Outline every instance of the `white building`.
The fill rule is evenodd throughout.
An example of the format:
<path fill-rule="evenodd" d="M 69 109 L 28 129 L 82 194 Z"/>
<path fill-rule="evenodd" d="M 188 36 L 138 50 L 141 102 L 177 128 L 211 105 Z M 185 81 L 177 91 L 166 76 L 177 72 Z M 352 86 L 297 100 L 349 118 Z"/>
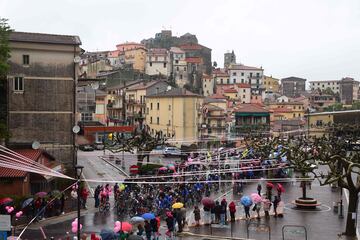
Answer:
<path fill-rule="evenodd" d="M 171 69 L 170 71 L 175 82 L 179 87 L 183 87 L 188 81 L 187 64 L 185 60 L 185 52 L 179 48 L 177 47 L 171 47 L 170 52 L 171 65 Z"/>
<path fill-rule="evenodd" d="M 155 49 L 150 49 L 148 50 L 146 58 L 145 73 L 149 75 L 162 75 L 167 77 L 170 76 L 171 69 L 170 62 L 170 57 L 169 53 L 166 49 L 154 48 Z"/>
<path fill-rule="evenodd" d="M 325 81 L 310 81 L 310 85 L 311 91 L 319 90 L 324 91 L 329 88 L 330 89 L 335 93 L 340 93 L 340 85 L 341 81 L 339 80 L 327 80 Z"/>

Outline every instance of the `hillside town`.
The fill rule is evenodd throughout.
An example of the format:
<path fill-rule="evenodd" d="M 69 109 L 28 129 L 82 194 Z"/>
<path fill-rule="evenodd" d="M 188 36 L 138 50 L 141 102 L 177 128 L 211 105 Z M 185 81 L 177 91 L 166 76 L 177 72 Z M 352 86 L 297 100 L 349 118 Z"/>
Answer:
<path fill-rule="evenodd" d="M 312 239 L 333 239 L 345 227 L 344 236 L 355 236 L 357 230 L 357 206 L 359 187 L 355 181 L 357 172 L 351 167 L 358 166 L 358 155 L 352 154 L 359 145 L 360 99 L 359 81 L 352 76 L 344 76 L 340 79 L 307 79 L 302 76 L 277 76 L 266 66 L 248 66 L 247 60 L 233 50 L 225 52 L 222 59 L 213 59 L 211 46 L 204 46 L 193 32 L 175 36 L 171 30 L 163 30 L 150 36 L 125 42 L 114 42 L 114 47 L 105 51 L 90 51 L 83 49 L 81 36 L 7 30 L 8 46 L 2 45 L 9 54 L 0 87 L 0 216 L 9 227 L 0 227 L 0 234 L 18 236 L 22 239 L 68 239 L 104 239 L 204 239 L 213 235 L 220 239 L 225 230 L 234 239 L 250 238 L 251 224 L 256 224 L 254 236 L 258 239 L 272 230 L 277 240 L 285 227 L 301 226 L 300 234 L 307 234 L 307 228 Z M 319 224 L 324 227 L 328 221 L 331 229 L 322 233 L 323 238 L 318 238 Z M 350 129 L 336 128 L 343 124 L 356 126 Z M 113 237 L 105 237 L 105 231 L 111 232 Z M 328 162 L 331 154 L 338 160 Z M 324 170 L 331 172 L 324 176 Z"/>

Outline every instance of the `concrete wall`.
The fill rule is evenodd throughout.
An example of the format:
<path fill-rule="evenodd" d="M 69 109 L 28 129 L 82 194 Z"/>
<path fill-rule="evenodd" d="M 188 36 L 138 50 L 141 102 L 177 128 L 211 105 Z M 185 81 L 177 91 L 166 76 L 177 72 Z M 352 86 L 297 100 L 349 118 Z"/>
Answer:
<path fill-rule="evenodd" d="M 73 163 L 73 137 L 72 128 L 74 124 L 74 89 L 75 85 L 74 76 L 76 77 L 79 71 L 78 65 L 74 63 L 74 56 L 79 56 L 80 48 L 77 46 L 50 44 L 26 43 L 10 42 L 11 51 L 10 66 L 8 77 L 9 88 L 8 93 L 9 102 L 8 107 L 9 112 L 8 117 L 8 125 L 11 135 L 9 142 L 9 146 L 18 145 L 24 145 L 31 146 L 31 142 L 38 141 L 41 143 L 41 148 L 46 148 L 49 152 L 55 156 L 58 161 L 69 165 Z M 13 88 L 14 77 L 23 77 L 24 81 L 24 91 L 19 92 L 15 92 Z M 23 65 L 23 55 L 29 55 L 30 59 L 29 65 Z"/>

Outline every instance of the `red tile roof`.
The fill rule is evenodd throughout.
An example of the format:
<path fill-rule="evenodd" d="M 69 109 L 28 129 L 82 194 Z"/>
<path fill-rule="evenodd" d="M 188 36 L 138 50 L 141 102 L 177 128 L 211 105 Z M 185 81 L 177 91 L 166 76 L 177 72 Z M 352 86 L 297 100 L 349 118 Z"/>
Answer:
<path fill-rule="evenodd" d="M 199 57 L 187 57 L 189 58 L 185 58 L 185 61 L 189 63 L 196 63 L 200 64 L 204 61 L 201 60 L 203 59 Z"/>
<path fill-rule="evenodd" d="M 250 84 L 242 83 L 237 85 L 239 86 L 237 87 L 242 88 L 251 88 Z"/>
<path fill-rule="evenodd" d="M 246 66 L 242 64 L 234 64 L 230 66 L 229 69 L 232 70 L 264 70 L 261 68 L 254 67 L 248 66 Z"/>
<path fill-rule="evenodd" d="M 269 113 L 269 111 L 260 106 L 256 104 L 239 104 L 234 110 L 234 112 L 242 112 L 259 113 Z"/>
<path fill-rule="evenodd" d="M 217 99 L 227 99 L 227 97 L 221 94 L 214 94 L 209 96 L 208 97 L 208 98 Z"/>
<path fill-rule="evenodd" d="M 1 167 L 0 168 L 0 178 L 12 178 L 25 177 L 28 172 L 20 170 Z M 32 149 L 18 149 L 16 150 L 12 150 L 34 161 L 38 161 L 41 155 L 46 153 L 39 149 L 36 150 Z M 47 155 L 44 162 L 44 166 L 51 167 L 52 164 L 50 163 L 48 157 L 47 159 Z M 21 160 L 20 158 L 16 157 L 14 158 Z"/>
<path fill-rule="evenodd" d="M 237 93 L 237 90 L 233 89 L 226 89 L 225 88 L 224 93 Z"/>

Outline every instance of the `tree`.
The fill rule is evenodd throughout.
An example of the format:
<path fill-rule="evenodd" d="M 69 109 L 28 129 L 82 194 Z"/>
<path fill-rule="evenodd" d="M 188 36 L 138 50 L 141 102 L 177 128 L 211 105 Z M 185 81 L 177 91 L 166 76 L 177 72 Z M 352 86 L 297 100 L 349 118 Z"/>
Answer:
<path fill-rule="evenodd" d="M 141 116 L 138 118 L 138 122 L 135 126 L 134 131 L 129 139 L 125 139 L 122 135 L 117 135 L 115 139 L 115 147 L 105 147 L 114 153 L 120 152 L 122 151 L 129 152 L 134 154 L 136 151 L 137 157 L 137 165 L 141 168 L 143 161 L 146 156 L 149 163 L 149 155 L 152 150 L 157 146 L 165 145 L 166 139 L 163 135 L 161 131 L 157 132 L 154 137 L 150 135 L 149 128 L 143 121 Z"/>
<path fill-rule="evenodd" d="M 7 75 L 9 68 L 8 59 L 10 58 L 9 35 L 12 30 L 11 29 L 6 20 L 8 19 L 0 18 L 0 96 L 7 96 Z M 10 136 L 9 132 L 8 132 L 6 123 L 7 119 L 7 97 L 0 97 L 0 142 L 9 138 Z"/>
<path fill-rule="evenodd" d="M 314 174 L 319 180 L 321 185 L 327 185 L 337 183 L 340 187 L 349 190 L 349 200 L 346 224 L 345 235 L 350 236 L 356 236 L 356 220 L 351 216 L 357 212 L 358 196 L 360 189 L 360 150 L 359 152 L 360 125 L 339 125 L 337 126 L 333 126 L 332 131 L 328 137 L 324 137 L 315 141 L 315 145 L 319 147 L 318 155 L 314 159 L 321 165 L 325 166 L 329 169 L 325 172 L 314 172 Z"/>

